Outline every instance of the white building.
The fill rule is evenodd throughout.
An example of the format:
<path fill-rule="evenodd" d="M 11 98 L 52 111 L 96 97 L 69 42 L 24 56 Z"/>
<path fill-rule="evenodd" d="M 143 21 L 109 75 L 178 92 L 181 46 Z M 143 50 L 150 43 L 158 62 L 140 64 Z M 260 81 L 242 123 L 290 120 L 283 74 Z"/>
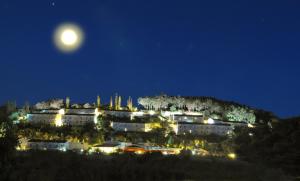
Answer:
<path fill-rule="evenodd" d="M 94 123 L 94 121 L 95 115 L 91 114 L 66 114 L 62 115 L 51 113 L 32 113 L 27 115 L 27 119 L 29 123 L 36 124 L 56 124 L 56 122 L 59 118 L 61 121 L 62 125 L 66 125 L 79 126 L 84 125 L 88 123 Z"/>
<path fill-rule="evenodd" d="M 147 128 L 146 123 L 135 123 L 119 122 L 113 122 L 112 121 L 111 126 L 115 131 L 123 131 L 128 132 L 126 131 L 141 132 L 146 132 Z"/>
<path fill-rule="evenodd" d="M 31 114 L 27 114 L 27 119 L 29 123 L 36 124 L 50 124 L 54 123 L 55 119 L 57 114 L 55 113 L 29 113 Z"/>
<path fill-rule="evenodd" d="M 123 149 L 127 146 L 133 145 L 131 143 L 119 142 L 107 142 L 105 143 L 104 143 L 100 145 L 95 145 L 90 148 L 90 152 L 100 152 L 109 154 L 110 153 L 114 153 L 120 150 L 125 150 Z"/>
<path fill-rule="evenodd" d="M 94 123 L 97 119 L 97 115 L 98 117 L 99 113 L 97 109 L 61 109 L 59 110 L 36 110 L 29 114 L 27 114 L 27 119 L 29 123 L 36 124 L 54 124 L 58 126 L 66 125 L 79 126 L 84 125 L 90 123 Z"/>
<path fill-rule="evenodd" d="M 119 110 L 121 111 L 107 110 L 102 111 L 107 115 L 109 115 L 117 117 L 130 117 L 132 114 L 133 113 L 129 111 L 125 111 Z"/>
<path fill-rule="evenodd" d="M 73 108 L 71 109 L 66 109 L 66 114 L 95 114 L 95 108 Z"/>
<path fill-rule="evenodd" d="M 92 123 L 93 125 L 95 116 L 94 114 L 66 114 L 62 116 L 62 119 L 63 125 L 80 126 L 90 123 Z"/>
<path fill-rule="evenodd" d="M 181 122 L 197 123 L 203 123 L 204 119 L 202 115 L 174 115 L 173 118 L 174 116 L 174 121 Z"/>
<path fill-rule="evenodd" d="M 27 148 L 29 149 L 46 150 L 54 150 L 65 151 L 69 149 L 69 143 L 67 141 L 63 140 L 29 140 L 28 143 Z"/>
<path fill-rule="evenodd" d="M 233 127 L 229 124 L 196 124 L 182 123 L 176 125 L 175 130 L 176 134 L 188 134 L 203 135 L 207 135 L 214 134 L 222 136 L 224 136 L 230 133 L 233 129 Z"/>

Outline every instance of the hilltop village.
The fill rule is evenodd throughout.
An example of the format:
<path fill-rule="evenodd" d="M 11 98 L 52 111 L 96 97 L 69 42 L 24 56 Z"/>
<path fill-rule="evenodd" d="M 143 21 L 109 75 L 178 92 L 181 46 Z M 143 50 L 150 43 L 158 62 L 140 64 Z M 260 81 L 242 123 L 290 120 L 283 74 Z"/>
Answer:
<path fill-rule="evenodd" d="M 190 150 L 193 154 L 204 155 L 227 155 L 232 158 L 236 157 L 227 143 L 233 133 L 234 129 L 241 127 L 244 128 L 252 128 L 259 124 L 270 124 L 276 120 L 276 117 L 269 113 L 249 108 L 249 107 L 229 102 L 220 101 L 212 98 L 204 97 L 178 97 L 164 95 L 151 97 L 142 97 L 138 99 L 138 107 L 135 106 L 131 97 L 127 98 L 126 102 L 126 106 L 122 104 L 122 96 L 116 95 L 110 98 L 109 104 L 102 104 L 100 96 L 97 96 L 96 103 L 92 104 L 72 104 L 70 98 L 62 99 L 55 99 L 38 103 L 32 106 L 27 104 L 21 109 L 13 113 L 10 117 L 18 127 L 18 135 L 20 143 L 17 149 L 22 150 L 34 149 L 47 150 L 73 151 L 90 153 L 99 152 L 108 154 L 118 152 L 131 152 L 139 154 L 150 152 L 160 152 L 163 154 L 177 154 L 184 150 Z"/>

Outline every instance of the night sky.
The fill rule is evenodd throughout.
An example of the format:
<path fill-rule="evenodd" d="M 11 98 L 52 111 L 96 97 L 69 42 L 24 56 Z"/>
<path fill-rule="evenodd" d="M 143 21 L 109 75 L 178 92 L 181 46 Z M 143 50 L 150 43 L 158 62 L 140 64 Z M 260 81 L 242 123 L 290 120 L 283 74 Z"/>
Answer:
<path fill-rule="evenodd" d="M 172 95 L 211 96 L 225 100 L 230 100 L 271 111 L 282 117 L 300 115 L 300 0 L 267 1 L 261 0 L 234 0 L 209 0 L 205 1 L 195 0 L 60 0 L 53 1 L 43 0 L 0 0 L 0 75 L 1 87 L 0 102 L 3 103 L 8 100 L 16 100 L 18 104 L 22 104 L 26 101 L 33 103 L 52 98 L 64 98 L 69 95 L 72 102 L 94 102 L 98 93 L 106 101 L 117 92 L 126 97 L 130 95 L 134 97 L 164 93 Z M 58 25 L 65 22 L 73 22 L 81 27 L 85 34 L 85 40 L 82 47 L 77 51 L 71 54 L 67 54 L 60 51 L 53 45 L 53 32 Z"/>

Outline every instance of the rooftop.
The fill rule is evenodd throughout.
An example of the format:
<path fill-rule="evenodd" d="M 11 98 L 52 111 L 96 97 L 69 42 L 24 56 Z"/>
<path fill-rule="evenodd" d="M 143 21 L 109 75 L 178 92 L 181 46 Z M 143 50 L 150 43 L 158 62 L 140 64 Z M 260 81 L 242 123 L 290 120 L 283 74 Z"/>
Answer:
<path fill-rule="evenodd" d="M 115 147 L 121 145 L 119 143 L 113 142 L 107 142 L 102 144 L 96 145 L 92 146 L 94 147 Z"/>
<path fill-rule="evenodd" d="M 40 142 L 55 143 L 65 143 L 68 141 L 64 140 L 44 140 L 36 139 L 32 139 L 27 142 Z"/>

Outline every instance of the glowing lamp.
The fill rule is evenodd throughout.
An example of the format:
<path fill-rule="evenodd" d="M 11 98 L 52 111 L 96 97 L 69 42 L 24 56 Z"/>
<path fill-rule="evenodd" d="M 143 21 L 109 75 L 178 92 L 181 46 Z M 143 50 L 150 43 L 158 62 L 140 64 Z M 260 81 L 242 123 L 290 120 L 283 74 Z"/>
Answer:
<path fill-rule="evenodd" d="M 59 114 L 64 115 L 65 113 L 64 109 L 60 109 L 59 112 Z"/>
<path fill-rule="evenodd" d="M 234 153 L 229 153 L 227 156 L 231 159 L 236 159 L 236 154 Z"/>
<path fill-rule="evenodd" d="M 155 113 L 155 111 L 151 110 L 149 112 L 150 115 L 154 115 Z"/>
<path fill-rule="evenodd" d="M 254 126 L 252 124 L 248 123 L 247 127 L 248 125 L 248 128 L 254 128 Z"/>
<path fill-rule="evenodd" d="M 213 119 L 211 118 L 210 117 L 207 121 L 208 124 L 214 124 L 215 123 Z"/>

